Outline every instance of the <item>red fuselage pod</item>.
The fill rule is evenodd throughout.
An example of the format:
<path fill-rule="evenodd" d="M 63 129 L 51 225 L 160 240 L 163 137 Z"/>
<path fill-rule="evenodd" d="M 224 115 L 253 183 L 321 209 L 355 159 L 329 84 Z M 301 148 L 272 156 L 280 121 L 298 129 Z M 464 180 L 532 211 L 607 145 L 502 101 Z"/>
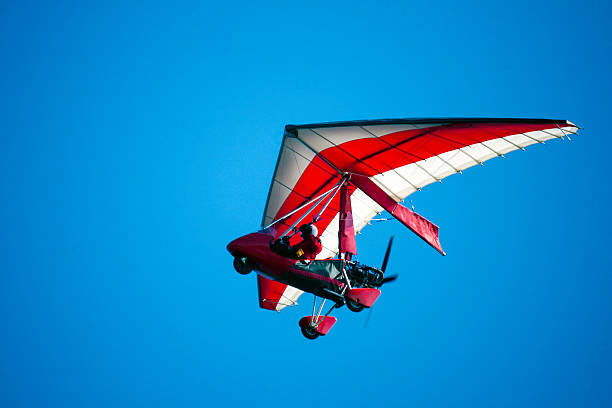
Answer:
<path fill-rule="evenodd" d="M 270 244 L 275 239 L 273 232 L 256 232 L 241 237 L 234 240 L 227 245 L 227 249 L 233 256 L 237 257 L 241 256 L 246 257 L 257 265 L 258 272 L 275 280 L 279 280 L 286 271 L 297 262 L 297 260 L 286 258 L 272 251 Z"/>
<path fill-rule="evenodd" d="M 246 257 L 255 268 L 257 273 L 276 281 L 286 284 L 307 292 L 339 302 L 341 298 L 340 293 L 345 284 L 341 281 L 342 260 L 300 261 L 288 258 L 278 254 L 271 249 L 271 245 L 275 238 L 274 232 L 259 232 L 246 235 L 236 239 L 228 244 L 227 249 L 235 257 Z"/>

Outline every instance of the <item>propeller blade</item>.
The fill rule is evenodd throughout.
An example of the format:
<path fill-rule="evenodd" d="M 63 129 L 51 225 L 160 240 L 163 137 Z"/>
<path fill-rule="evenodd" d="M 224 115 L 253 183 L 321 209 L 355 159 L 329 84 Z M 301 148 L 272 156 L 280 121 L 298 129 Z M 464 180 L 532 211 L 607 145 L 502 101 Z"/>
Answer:
<path fill-rule="evenodd" d="M 382 265 L 381 270 L 384 274 L 387 266 L 394 237 L 395 236 L 391 236 L 388 244 Z M 383 278 L 382 283 L 379 285 L 381 286 L 386 283 L 391 282 L 397 279 L 398 275 L 395 274 L 388 277 Z M 367 328 L 371 315 L 373 307 L 371 307 L 368 312 L 368 314 L 363 328 Z"/>
<path fill-rule="evenodd" d="M 385 277 L 382 282 L 381 285 L 390 282 L 394 281 L 398 278 L 398 274 L 395 274 L 388 277 Z"/>
<path fill-rule="evenodd" d="M 388 244 L 387 248 L 382 265 L 381 270 L 384 273 L 386 269 L 389 257 L 392 244 L 394 236 L 391 236 Z"/>

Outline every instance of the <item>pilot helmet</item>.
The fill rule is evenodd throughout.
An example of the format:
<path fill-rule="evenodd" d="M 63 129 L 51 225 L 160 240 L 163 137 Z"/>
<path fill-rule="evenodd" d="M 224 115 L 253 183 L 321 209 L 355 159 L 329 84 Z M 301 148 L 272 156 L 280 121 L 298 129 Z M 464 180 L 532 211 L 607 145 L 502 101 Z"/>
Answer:
<path fill-rule="evenodd" d="M 304 224 L 300 226 L 299 230 L 303 238 L 304 237 L 309 235 L 313 235 L 316 238 L 318 234 L 318 230 L 316 226 L 312 224 L 308 223 L 309 224 Z"/>

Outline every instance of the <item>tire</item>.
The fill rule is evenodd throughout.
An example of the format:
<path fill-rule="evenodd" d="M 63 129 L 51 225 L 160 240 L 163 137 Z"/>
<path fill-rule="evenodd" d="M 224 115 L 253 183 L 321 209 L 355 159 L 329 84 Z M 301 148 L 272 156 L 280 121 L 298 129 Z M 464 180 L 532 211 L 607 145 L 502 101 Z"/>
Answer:
<path fill-rule="evenodd" d="M 353 312 L 361 312 L 364 308 L 364 306 L 347 298 L 346 299 L 346 304 L 349 310 L 350 310 Z"/>
<path fill-rule="evenodd" d="M 313 329 L 311 326 L 307 326 L 305 327 L 301 327 L 301 331 L 305 338 L 306 337 L 308 339 L 313 340 L 319 337 L 321 335 Z"/>
<path fill-rule="evenodd" d="M 249 258 L 243 257 L 235 257 L 233 263 L 233 265 L 236 271 L 242 275 L 246 275 L 250 273 L 253 269 L 253 268 L 248 259 Z"/>

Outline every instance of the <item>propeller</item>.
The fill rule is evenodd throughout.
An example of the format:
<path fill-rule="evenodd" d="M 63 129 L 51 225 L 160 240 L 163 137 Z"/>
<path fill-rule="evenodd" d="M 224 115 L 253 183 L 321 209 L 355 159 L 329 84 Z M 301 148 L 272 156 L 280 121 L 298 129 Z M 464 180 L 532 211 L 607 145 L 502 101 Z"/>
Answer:
<path fill-rule="evenodd" d="M 387 247 L 381 268 L 381 270 L 384 274 L 387 266 L 394 237 L 395 236 L 391 236 Z M 394 281 L 398 278 L 398 274 L 394 274 L 384 278 L 380 286 L 384 285 L 386 283 Z M 363 328 L 367 328 L 371 315 L 373 308 L 370 308 Z"/>
<path fill-rule="evenodd" d="M 384 258 L 381 269 L 382 272 L 384 273 L 386 269 L 393 241 L 394 237 L 395 236 L 391 236 L 388 244 Z"/>
<path fill-rule="evenodd" d="M 386 269 L 388 262 L 392 245 L 394 237 L 395 236 L 391 236 L 389 241 L 383 261 L 381 268 L 381 271 L 384 273 Z M 381 285 L 396 280 L 398 276 L 399 275 L 395 274 L 388 277 L 385 277 L 382 282 Z"/>
<path fill-rule="evenodd" d="M 388 277 L 384 278 L 381 284 L 381 286 L 386 283 L 388 283 L 394 281 L 398 278 L 398 274 L 395 274 Z"/>

